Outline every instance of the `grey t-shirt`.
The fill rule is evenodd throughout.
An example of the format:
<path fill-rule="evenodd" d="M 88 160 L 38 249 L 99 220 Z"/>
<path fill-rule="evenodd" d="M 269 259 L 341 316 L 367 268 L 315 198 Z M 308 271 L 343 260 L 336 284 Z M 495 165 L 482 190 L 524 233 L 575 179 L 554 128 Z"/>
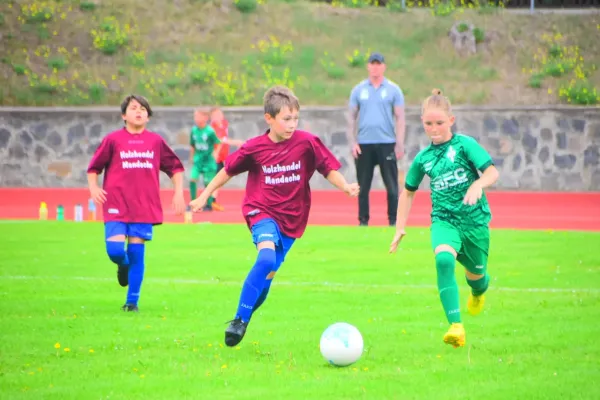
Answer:
<path fill-rule="evenodd" d="M 357 143 L 362 144 L 387 143 L 396 143 L 394 116 L 394 106 L 404 106 L 404 96 L 402 91 L 398 85 L 388 79 L 384 79 L 379 87 L 375 88 L 367 78 L 354 87 L 351 93 L 349 104 L 351 108 L 358 107 L 359 111 L 358 118 L 358 132 Z"/>

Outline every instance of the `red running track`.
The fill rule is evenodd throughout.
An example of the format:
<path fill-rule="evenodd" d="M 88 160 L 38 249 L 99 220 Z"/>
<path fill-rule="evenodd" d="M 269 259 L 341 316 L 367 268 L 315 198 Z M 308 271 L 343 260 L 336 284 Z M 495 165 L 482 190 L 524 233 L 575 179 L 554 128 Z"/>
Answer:
<path fill-rule="evenodd" d="M 530 229 L 575 230 L 600 231 L 600 193 L 563 193 L 491 191 L 487 193 L 493 216 L 491 226 L 495 228 Z M 49 210 L 49 219 L 55 219 L 57 205 L 62 204 L 65 208 L 65 219 L 73 220 L 75 204 L 80 203 L 84 206 L 84 215 L 87 220 L 88 191 L 84 189 L 32 188 L 0 188 L 0 219 L 37 219 L 40 202 L 47 202 Z M 357 199 L 346 197 L 342 192 L 322 190 L 313 192 L 313 203 L 309 223 L 316 225 L 357 225 Z M 221 190 L 218 201 L 226 207 L 224 212 L 199 213 L 194 215 L 194 222 L 231 223 L 242 223 L 241 206 L 243 191 L 234 189 Z M 418 192 L 408 222 L 408 226 L 428 226 L 431 204 L 428 192 Z M 387 226 L 386 206 L 386 194 L 382 191 L 372 191 L 371 196 L 371 226 Z M 172 191 L 164 190 L 161 195 L 165 212 L 165 222 L 183 222 L 183 216 L 178 216 L 173 213 L 170 206 Z M 102 216 L 99 210 L 96 219 L 101 220 Z"/>

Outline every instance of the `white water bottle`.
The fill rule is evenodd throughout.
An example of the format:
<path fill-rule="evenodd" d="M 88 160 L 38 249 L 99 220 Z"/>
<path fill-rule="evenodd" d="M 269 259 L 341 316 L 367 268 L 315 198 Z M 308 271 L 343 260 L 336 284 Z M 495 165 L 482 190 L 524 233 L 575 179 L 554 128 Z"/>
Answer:
<path fill-rule="evenodd" d="M 78 204 L 75 206 L 74 219 L 76 222 L 82 222 L 83 220 L 83 208 L 81 204 Z"/>

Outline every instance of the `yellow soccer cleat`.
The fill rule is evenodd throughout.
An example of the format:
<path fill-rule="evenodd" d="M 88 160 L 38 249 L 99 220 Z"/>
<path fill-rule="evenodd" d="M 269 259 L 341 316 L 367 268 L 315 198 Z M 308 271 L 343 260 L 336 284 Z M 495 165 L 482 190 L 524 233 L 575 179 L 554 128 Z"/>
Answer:
<path fill-rule="evenodd" d="M 464 327 L 462 323 L 453 323 L 447 332 L 444 336 L 443 341 L 447 344 L 449 344 L 456 348 L 464 346 L 466 341 L 466 335 Z"/>
<path fill-rule="evenodd" d="M 483 294 L 478 296 L 474 296 L 473 294 L 470 294 L 467 303 L 467 309 L 469 313 L 470 314 L 474 316 L 479 314 L 483 309 L 484 304 L 485 302 L 485 298 Z"/>

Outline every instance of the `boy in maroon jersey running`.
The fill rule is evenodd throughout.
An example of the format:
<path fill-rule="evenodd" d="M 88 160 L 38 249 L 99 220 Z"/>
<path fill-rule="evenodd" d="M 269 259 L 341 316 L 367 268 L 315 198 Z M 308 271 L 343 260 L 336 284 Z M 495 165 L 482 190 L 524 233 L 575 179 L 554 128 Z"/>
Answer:
<path fill-rule="evenodd" d="M 97 149 L 87 169 L 89 190 L 93 201 L 103 205 L 105 228 L 106 251 L 111 261 L 118 265 L 117 273 L 119 284 L 124 287 L 129 285 L 126 302 L 121 310 L 137 312 L 139 296 L 144 274 L 145 242 L 152 239 L 153 226 L 163 223 L 163 212 L 160 199 L 159 170 L 165 172 L 172 180 L 175 187 L 173 206 L 177 214 L 183 213 L 185 206 L 183 191 L 183 165 L 177 156 L 160 135 L 146 130 L 146 125 L 152 115 L 152 111 L 147 100 L 141 96 L 131 95 L 125 98 L 121 105 L 121 114 L 125 124 L 123 128 L 108 134 Z M 104 171 L 103 188 L 98 187 L 98 176 Z"/>
<path fill-rule="evenodd" d="M 221 187 L 235 175 L 248 172 L 247 184 L 242 209 L 246 221 L 258 251 L 258 256 L 244 283 L 235 317 L 225 331 L 225 342 L 227 346 L 236 346 L 243 338 L 252 315 L 266 299 L 273 279 L 295 240 L 302 236 L 307 224 L 311 203 L 310 180 L 316 170 L 335 187 L 353 197 L 358 195 L 360 189 L 356 183 L 348 184 L 342 174 L 337 171 L 342 165 L 315 135 L 297 129 L 300 104 L 292 91 L 285 87 L 275 86 L 267 91 L 264 97 L 264 116 L 269 128 L 264 134 L 248 140 L 225 160 L 225 165 L 196 200 L 189 203 L 193 211 L 200 211 L 214 191 Z"/>

